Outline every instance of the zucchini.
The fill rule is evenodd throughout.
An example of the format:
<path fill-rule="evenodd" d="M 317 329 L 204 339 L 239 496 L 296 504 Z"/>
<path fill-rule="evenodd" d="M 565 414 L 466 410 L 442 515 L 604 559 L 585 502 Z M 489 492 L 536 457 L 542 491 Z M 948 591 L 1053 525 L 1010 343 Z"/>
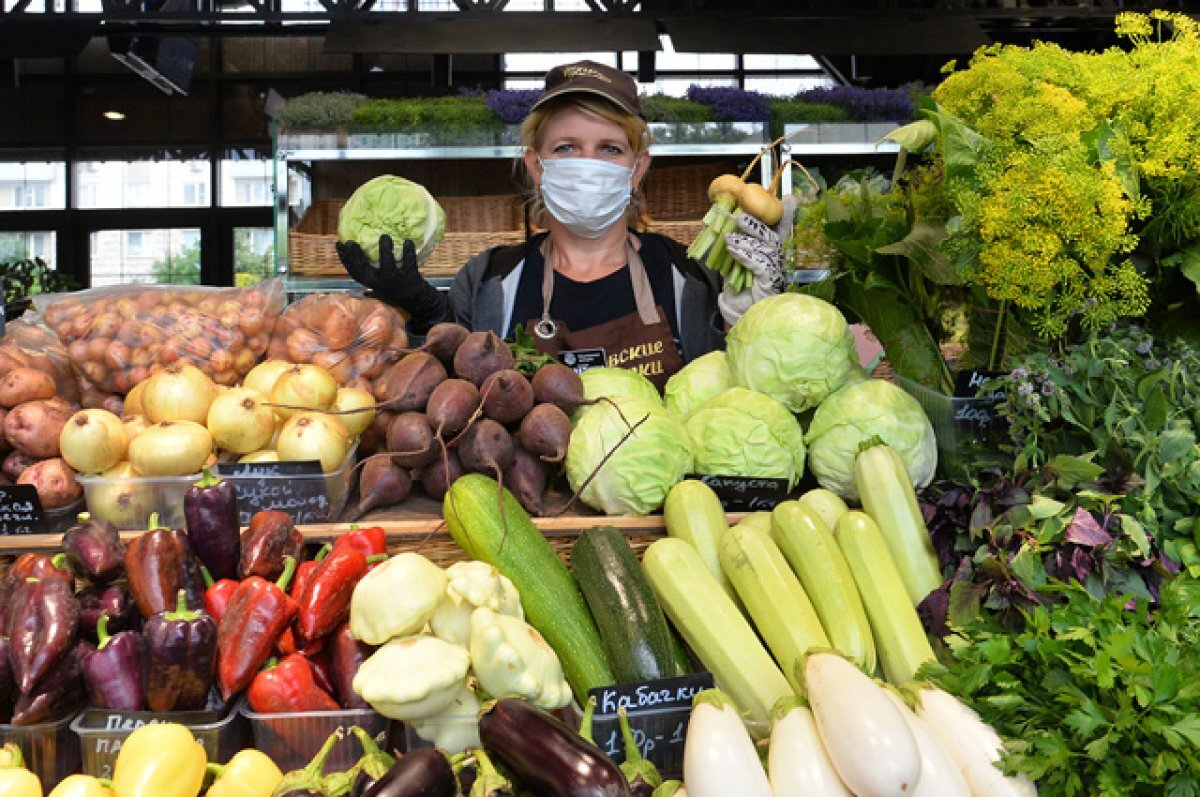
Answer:
<path fill-rule="evenodd" d="M 830 528 L 823 523 L 817 511 L 801 501 L 784 501 L 773 510 L 771 536 L 796 573 L 805 591 L 810 598 L 833 648 L 852 660 L 868 673 L 873 673 L 876 666 L 876 654 L 869 622 L 851 572 Z"/>
<path fill-rule="evenodd" d="M 518 591 L 527 621 L 540 632 L 559 657 L 565 676 L 580 704 L 586 703 L 588 691 L 593 688 L 613 684 L 615 680 L 595 624 L 575 582 L 562 560 L 536 527 L 526 512 L 507 489 L 501 491 L 494 479 L 476 473 L 463 476 L 453 482 L 443 499 L 443 515 L 451 536 L 470 558 L 491 564 L 511 580 Z"/>
<path fill-rule="evenodd" d="M 938 560 L 911 481 L 903 462 L 890 446 L 879 444 L 866 449 L 857 456 L 854 467 L 855 479 L 864 510 L 877 524 L 903 582 L 911 603 L 915 606 L 942 584 L 943 580 Z"/>
<path fill-rule="evenodd" d="M 773 706 L 780 698 L 794 695 L 792 688 L 747 621 L 710 571 L 695 549 L 684 541 L 668 537 L 652 543 L 643 555 L 643 568 L 667 615 L 704 666 L 712 673 L 719 688 L 726 692 L 743 713 L 765 728 Z"/>
<path fill-rule="evenodd" d="M 783 555 L 767 534 L 743 523 L 734 527 L 722 538 L 719 552 L 722 568 L 735 587 L 755 625 L 793 689 L 803 695 L 802 671 L 806 654 L 810 648 L 828 648 L 830 643 L 810 600 Z"/>
<path fill-rule="evenodd" d="M 714 491 L 700 480 L 681 480 L 669 490 L 663 506 L 664 521 L 668 535 L 685 541 L 696 550 L 707 567 L 730 597 L 735 597 L 735 592 L 720 568 L 718 549 L 719 540 L 729 530 L 725 511 Z"/>
<path fill-rule="evenodd" d="M 914 606 L 908 598 L 903 582 L 877 524 L 862 511 L 850 510 L 837 523 L 835 538 L 850 568 L 872 629 L 876 651 L 886 679 L 895 686 L 908 683 L 922 664 L 934 660 L 934 654 Z"/>
<path fill-rule="evenodd" d="M 673 677 L 683 673 L 677 672 L 670 630 L 660 605 L 625 535 L 612 526 L 597 526 L 583 531 L 571 549 L 571 566 L 576 580 L 598 629 L 608 660 L 618 681 L 624 683 Z"/>
<path fill-rule="evenodd" d="M 765 533 L 769 533 L 771 524 L 771 512 L 767 511 L 756 511 L 747 514 L 736 526 L 744 527 Z"/>
<path fill-rule="evenodd" d="M 808 491 L 799 497 L 799 502 L 806 505 L 817 512 L 827 528 L 832 533 L 837 521 L 848 509 L 844 500 L 834 492 L 823 488 L 816 488 Z"/>

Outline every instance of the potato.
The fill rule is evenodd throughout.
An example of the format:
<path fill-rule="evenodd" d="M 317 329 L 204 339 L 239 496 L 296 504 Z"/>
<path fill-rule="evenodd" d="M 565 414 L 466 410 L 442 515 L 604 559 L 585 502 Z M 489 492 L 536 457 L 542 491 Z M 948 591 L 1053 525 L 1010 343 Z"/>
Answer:
<path fill-rule="evenodd" d="M 0 466 L 0 472 L 12 482 L 16 481 L 22 473 L 36 463 L 38 460 L 19 451 L 14 450 L 5 456 Z"/>
<path fill-rule="evenodd" d="M 11 370 L 0 380 L 0 405 L 6 408 L 13 408 L 20 404 L 40 399 L 49 399 L 54 397 L 56 388 L 54 379 L 47 374 L 29 367 L 19 367 Z"/>
<path fill-rule="evenodd" d="M 29 484 L 34 486 L 44 509 L 53 509 L 67 506 L 80 498 L 82 494 L 82 488 L 76 480 L 74 472 L 61 457 L 41 461 L 26 469 L 17 480 L 17 484 Z"/>
<path fill-rule="evenodd" d="M 54 400 L 37 400 L 24 403 L 12 409 L 4 419 L 4 432 L 9 442 L 15 449 L 35 458 L 45 459 L 59 456 L 59 436 L 63 427 L 72 413 Z"/>

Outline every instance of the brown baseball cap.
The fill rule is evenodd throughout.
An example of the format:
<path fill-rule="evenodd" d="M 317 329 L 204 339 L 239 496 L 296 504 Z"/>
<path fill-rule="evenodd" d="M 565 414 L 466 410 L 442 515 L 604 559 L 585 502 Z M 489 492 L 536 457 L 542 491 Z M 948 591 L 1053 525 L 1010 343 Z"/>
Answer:
<path fill-rule="evenodd" d="M 625 72 L 610 66 L 588 60 L 553 67 L 546 75 L 544 90 L 532 107 L 536 108 L 555 97 L 573 93 L 588 93 L 604 97 L 632 115 L 641 115 L 636 82 Z"/>

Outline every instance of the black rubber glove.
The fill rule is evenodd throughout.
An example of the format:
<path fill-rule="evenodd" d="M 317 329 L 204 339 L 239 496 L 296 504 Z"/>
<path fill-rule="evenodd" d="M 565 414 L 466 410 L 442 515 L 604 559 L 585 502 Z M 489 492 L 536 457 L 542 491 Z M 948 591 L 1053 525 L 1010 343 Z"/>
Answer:
<path fill-rule="evenodd" d="M 419 273 L 415 247 L 411 240 L 404 240 L 399 264 L 395 261 L 393 243 L 389 235 L 381 235 L 379 241 L 379 266 L 374 266 L 359 245 L 354 241 L 336 242 L 336 248 L 340 259 L 350 276 L 384 300 L 406 311 L 410 317 L 410 329 L 417 334 L 423 334 L 435 324 L 447 319 L 450 313 L 447 296 L 429 284 Z"/>

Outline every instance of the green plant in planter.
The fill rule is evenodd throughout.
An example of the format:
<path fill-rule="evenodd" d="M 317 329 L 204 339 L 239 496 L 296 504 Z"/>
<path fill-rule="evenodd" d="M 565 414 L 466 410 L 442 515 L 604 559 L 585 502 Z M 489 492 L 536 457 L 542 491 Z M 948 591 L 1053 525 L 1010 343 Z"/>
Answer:
<path fill-rule="evenodd" d="M 276 114 L 275 119 L 280 127 L 291 129 L 316 129 L 336 127 L 349 124 L 354 110 L 369 100 L 365 95 L 350 93 L 313 92 L 288 99 Z"/>
<path fill-rule="evenodd" d="M 480 142 L 491 139 L 502 130 L 503 124 L 497 115 L 488 108 L 483 97 L 469 96 L 392 99 L 373 100 L 357 108 L 352 116 L 352 124 L 359 129 L 388 132 L 429 134 L 434 142 L 447 144 Z"/>
<path fill-rule="evenodd" d="M 26 299 L 38 294 L 66 291 L 78 287 L 73 279 L 54 270 L 40 256 L 32 259 L 24 259 L 0 263 L 0 284 L 3 288 L 5 305 L 12 305 L 12 313 L 5 313 L 15 318 L 30 303 Z"/>
<path fill-rule="evenodd" d="M 713 121 L 713 111 L 711 107 L 685 98 L 662 95 L 647 95 L 639 98 L 643 116 L 648 122 L 663 123 L 704 123 Z"/>
<path fill-rule="evenodd" d="M 843 109 L 834 105 L 807 102 L 793 99 L 772 99 L 768 102 L 771 114 L 771 130 L 773 136 L 781 135 L 785 125 L 803 123 L 833 123 L 850 121 L 850 115 Z"/>

